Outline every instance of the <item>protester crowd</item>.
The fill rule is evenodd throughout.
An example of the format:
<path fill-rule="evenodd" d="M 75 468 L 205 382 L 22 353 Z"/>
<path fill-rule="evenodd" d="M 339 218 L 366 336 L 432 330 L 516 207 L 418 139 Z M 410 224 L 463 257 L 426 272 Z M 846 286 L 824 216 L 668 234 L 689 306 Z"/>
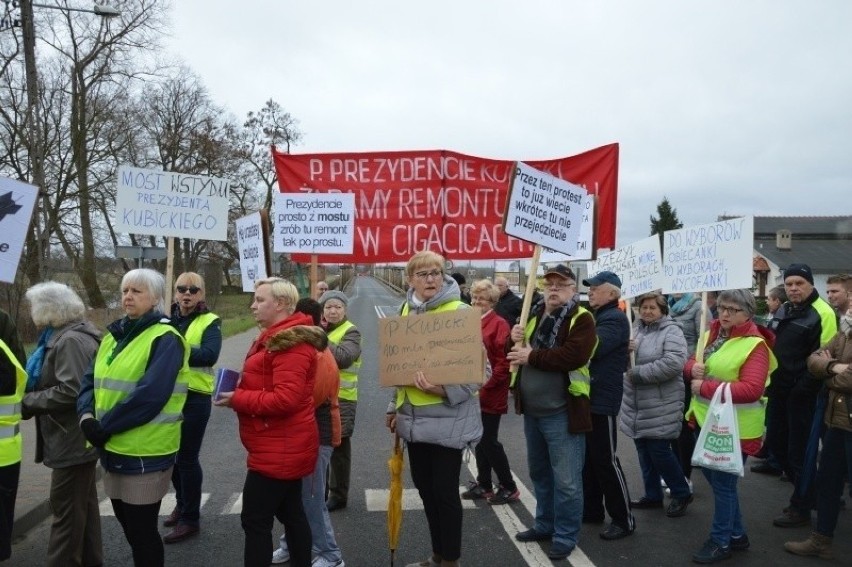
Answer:
<path fill-rule="evenodd" d="M 425 559 L 406 567 L 457 567 L 462 557 L 462 499 L 482 499 L 495 506 L 517 503 L 520 495 L 498 432 L 501 418 L 511 407 L 523 417 L 527 464 L 536 502 L 533 523 L 513 536 L 520 542 L 544 542 L 549 559 L 564 561 L 577 546 L 583 523 L 604 525 L 599 537 L 610 542 L 631 536 L 638 529 L 634 509 L 675 518 L 685 515 L 693 499 L 692 466 L 697 463 L 712 492 L 714 511 L 705 544 L 690 555 L 693 562 L 710 565 L 751 547 L 736 488 L 744 467 L 756 473 L 785 476 L 792 495 L 772 523 L 781 528 L 813 525 L 811 537 L 783 545 L 791 554 L 829 559 L 852 452 L 852 278 L 843 274 L 829 278 L 824 301 L 806 264 L 792 264 L 784 270 L 784 283 L 768 294 L 769 317 L 760 322 L 751 290 L 718 290 L 705 306 L 699 294 L 645 294 L 624 306 L 619 274 L 605 271 L 581 282 L 590 289 L 588 306 L 581 305 L 575 274 L 564 264 L 545 270 L 543 289 L 521 322 L 522 301 L 501 277 L 467 284 L 462 274 L 446 275 L 444 257 L 429 251 L 413 255 L 405 269 L 409 289 L 398 313 L 405 317 L 475 308 L 481 317 L 485 374 L 466 384 L 441 384 L 438 376 L 416 371 L 410 385 L 396 387 L 384 418 L 389 431 L 405 443 L 413 482 L 423 503 L 430 539 Z M 50 500 L 53 517 L 46 564 L 92 567 L 104 564 L 95 474 L 98 460 L 104 471 L 103 485 L 138 567 L 164 565 L 164 544 L 177 544 L 201 533 L 202 468 L 198 459 L 213 404 L 236 412 L 240 438 L 248 453 L 241 517 L 246 567 L 288 563 L 294 567 L 346 567 L 329 512 L 347 507 L 361 356 L 361 333 L 347 317 L 349 295 L 320 281 L 312 298 L 300 298 L 296 286 L 279 277 L 257 281 L 251 309 L 261 332 L 249 349 L 237 387 L 214 396 L 214 369 L 222 346 L 221 319 L 206 307 L 204 278 L 190 271 L 175 278 L 174 303 L 166 311 L 166 281 L 157 271 L 137 268 L 121 279 L 122 316 L 102 333 L 86 320 L 82 299 L 65 284 L 46 281 L 27 290 L 31 318 L 42 334 L 27 359 L 12 319 L 0 311 L 0 561 L 11 558 L 11 534 L 21 461 L 20 419 L 36 418 L 36 461 L 52 469 Z M 722 466 L 700 457 L 719 403 L 730 406 L 739 435 L 734 458 Z M 633 440 L 640 466 L 642 493 L 632 500 L 617 449 L 618 430 Z M 477 474 L 460 495 L 461 467 L 466 451 L 475 455 Z M 161 502 L 172 485 L 177 502 L 162 524 L 171 530 L 162 537 L 158 525 Z M 285 526 L 277 548 L 272 548 L 275 517 Z"/>

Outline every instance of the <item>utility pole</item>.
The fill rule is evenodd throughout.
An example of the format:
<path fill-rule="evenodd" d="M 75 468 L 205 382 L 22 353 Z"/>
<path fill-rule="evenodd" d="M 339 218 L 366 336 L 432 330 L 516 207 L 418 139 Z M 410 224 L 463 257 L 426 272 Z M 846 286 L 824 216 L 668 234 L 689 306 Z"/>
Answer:
<path fill-rule="evenodd" d="M 26 132 L 29 139 L 29 148 L 31 175 L 31 181 L 38 189 L 38 196 L 35 202 L 34 221 L 33 228 L 38 257 L 38 270 L 40 278 L 47 278 L 46 253 L 48 247 L 43 241 L 44 235 L 49 234 L 46 205 L 43 201 L 46 190 L 44 166 L 44 149 L 39 129 L 41 124 L 38 84 L 38 78 L 35 55 L 35 32 L 32 0 L 20 0 L 20 8 L 22 24 L 22 37 L 24 53 L 26 94 L 27 94 Z"/>

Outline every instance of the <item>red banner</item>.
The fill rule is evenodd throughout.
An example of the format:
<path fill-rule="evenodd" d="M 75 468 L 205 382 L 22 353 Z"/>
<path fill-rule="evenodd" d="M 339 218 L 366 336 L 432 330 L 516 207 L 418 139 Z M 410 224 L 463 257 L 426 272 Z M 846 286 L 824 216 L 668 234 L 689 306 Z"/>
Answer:
<path fill-rule="evenodd" d="M 429 249 L 453 260 L 504 259 L 527 258 L 532 256 L 534 245 L 506 235 L 501 228 L 512 172 L 513 161 L 487 159 L 443 150 L 286 155 L 273 149 L 273 159 L 281 192 L 354 192 L 356 209 L 354 255 L 320 255 L 320 263 L 341 263 L 403 262 L 416 252 Z M 615 248 L 619 144 L 611 144 L 575 156 L 545 161 L 523 161 L 531 166 L 581 186 L 597 198 L 596 248 Z M 306 261 L 308 255 L 293 257 L 298 261 Z"/>

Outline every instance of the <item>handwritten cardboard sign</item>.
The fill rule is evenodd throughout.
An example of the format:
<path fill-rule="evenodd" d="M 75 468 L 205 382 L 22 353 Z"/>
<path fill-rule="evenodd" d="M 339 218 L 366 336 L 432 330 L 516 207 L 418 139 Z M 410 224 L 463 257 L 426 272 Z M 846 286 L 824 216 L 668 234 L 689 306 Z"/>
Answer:
<path fill-rule="evenodd" d="M 564 254 L 576 255 L 581 226 L 586 208 L 587 193 L 585 189 L 527 165 L 517 161 L 514 176 L 508 196 L 504 220 L 504 231 L 509 235 Z"/>
<path fill-rule="evenodd" d="M 484 379 L 484 355 L 481 330 L 481 312 L 475 309 L 462 309 L 454 311 L 383 318 L 379 320 L 379 377 L 381 386 L 412 385 L 417 370 L 422 370 L 428 380 L 434 384 L 465 384 L 482 383 Z"/>
<path fill-rule="evenodd" d="M 274 252 L 281 253 L 339 254 L 352 254 L 354 243 L 353 237 L 354 233 L 355 215 L 354 194 L 348 193 L 302 194 L 280 193 L 274 195 L 274 215 L 275 221 Z"/>
<path fill-rule="evenodd" d="M 632 298 L 662 288 L 662 276 L 663 272 L 659 236 L 654 235 L 628 245 L 600 255 L 595 261 L 588 264 L 588 270 L 590 278 L 603 271 L 611 271 L 618 275 L 622 282 L 622 295 L 627 298 Z"/>
<path fill-rule="evenodd" d="M 115 225 L 118 232 L 159 236 L 223 241 L 227 241 L 228 215 L 230 200 L 230 180 L 193 174 L 187 174 L 146 169 L 123 165 L 118 169 L 115 216 Z"/>
<path fill-rule="evenodd" d="M 753 284 L 753 273 L 752 269 L 754 222 L 753 216 L 748 216 L 664 232 L 664 293 L 681 293 L 743 288 L 750 289 Z"/>

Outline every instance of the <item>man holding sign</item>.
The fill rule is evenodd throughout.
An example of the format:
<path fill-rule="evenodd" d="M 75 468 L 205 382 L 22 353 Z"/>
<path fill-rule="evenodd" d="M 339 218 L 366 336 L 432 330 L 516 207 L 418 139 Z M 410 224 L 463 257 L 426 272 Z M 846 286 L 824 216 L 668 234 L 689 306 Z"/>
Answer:
<path fill-rule="evenodd" d="M 585 432 L 591 430 L 589 395 L 590 388 L 588 364 L 597 343 L 594 319 L 591 313 L 578 304 L 575 274 L 567 266 L 557 265 L 545 274 L 546 287 L 544 304 L 535 311 L 525 327 L 514 325 L 510 338 L 515 344 L 525 340 L 529 346 L 513 347 L 506 358 L 520 367 L 514 384 L 516 407 L 523 414 L 529 470 L 537 502 L 534 527 L 516 534 L 516 539 L 523 542 L 553 540 L 547 556 L 554 560 L 564 560 L 577 545 L 583 513 L 582 473 L 585 450 Z"/>

